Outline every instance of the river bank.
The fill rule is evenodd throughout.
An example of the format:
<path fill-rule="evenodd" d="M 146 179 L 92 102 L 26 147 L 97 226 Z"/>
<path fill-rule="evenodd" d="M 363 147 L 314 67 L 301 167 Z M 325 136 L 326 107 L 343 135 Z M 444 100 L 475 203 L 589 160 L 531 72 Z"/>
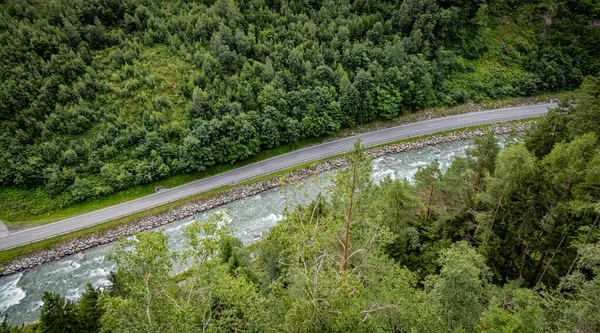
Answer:
<path fill-rule="evenodd" d="M 286 174 L 229 190 L 221 195 L 205 200 L 188 202 L 173 208 L 166 213 L 145 217 L 131 224 L 123 225 L 119 227 L 85 237 L 71 240 L 51 250 L 38 252 L 30 255 L 15 259 L 4 267 L 0 267 L 1 275 L 8 275 L 31 268 L 78 253 L 86 249 L 116 241 L 120 237 L 126 237 L 138 232 L 153 229 L 213 208 L 276 188 L 282 185 L 308 178 L 320 173 L 346 166 L 348 162 L 342 157 L 336 157 Z M 457 131 L 450 133 L 437 135 L 366 150 L 364 154 L 371 159 L 439 144 L 469 139 L 485 134 L 489 129 L 493 129 L 496 134 L 506 134 L 513 130 L 522 131 L 529 126 L 529 122 L 517 122 L 512 123 L 492 125 L 483 129 Z"/>

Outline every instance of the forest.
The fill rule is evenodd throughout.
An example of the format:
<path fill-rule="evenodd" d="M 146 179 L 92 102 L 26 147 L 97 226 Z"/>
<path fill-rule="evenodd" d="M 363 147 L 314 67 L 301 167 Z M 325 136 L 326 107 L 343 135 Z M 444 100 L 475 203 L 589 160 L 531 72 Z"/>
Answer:
<path fill-rule="evenodd" d="M 248 0 L 155 1 L 147 0 L 5 0 L 0 7 L 0 209 L 6 221 L 21 215 L 37 215 L 169 177 L 243 160 L 261 151 L 307 139 L 333 134 L 342 129 L 378 120 L 386 120 L 427 107 L 449 105 L 578 88 L 585 76 L 598 74 L 600 63 L 600 4 L 587 0 L 388 0 Z"/>
<path fill-rule="evenodd" d="M 283 219 L 259 242 L 247 247 L 228 229 L 226 211 L 214 212 L 207 221 L 194 221 L 185 228 L 185 252 L 170 252 L 166 235 L 159 231 L 139 233 L 135 238 L 120 240 L 108 256 L 117 264 L 111 276 L 112 287 L 102 291 L 89 287 L 77 303 L 53 293 L 44 293 L 40 322 L 23 328 L 0 325 L 0 333 L 46 332 L 597 332 L 600 325 L 600 160 L 600 78 L 589 77 L 575 95 L 535 123 L 525 136 L 512 138 L 502 150 L 493 132 L 477 138 L 465 157 L 457 157 L 444 174 L 437 162 L 419 169 L 413 183 L 387 178 L 378 184 L 371 182 L 371 161 L 363 156 L 359 141 L 347 156 L 350 166 L 335 173 L 331 189 L 308 204 L 287 206 Z M 173 264 L 191 267 L 182 273 L 172 276 Z"/>

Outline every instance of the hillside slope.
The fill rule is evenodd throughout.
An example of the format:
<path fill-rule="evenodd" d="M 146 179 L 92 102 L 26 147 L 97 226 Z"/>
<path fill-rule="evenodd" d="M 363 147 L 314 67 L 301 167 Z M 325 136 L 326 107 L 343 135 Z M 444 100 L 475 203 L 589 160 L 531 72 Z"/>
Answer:
<path fill-rule="evenodd" d="M 7 221 L 24 214 L 40 214 L 170 176 L 242 160 L 269 148 L 334 133 L 340 129 L 380 119 L 387 119 L 422 108 L 576 88 L 586 75 L 599 72 L 600 8 L 591 1 L 558 0 L 544 1 L 479 0 L 334 1 L 220 1 L 62 0 L 51 1 L 9 0 L 0 9 L 0 210 Z"/>

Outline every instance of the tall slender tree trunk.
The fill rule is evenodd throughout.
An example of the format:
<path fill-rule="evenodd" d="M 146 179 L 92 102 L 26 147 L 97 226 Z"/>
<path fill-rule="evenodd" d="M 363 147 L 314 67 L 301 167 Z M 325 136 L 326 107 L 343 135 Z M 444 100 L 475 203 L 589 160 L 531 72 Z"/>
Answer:
<path fill-rule="evenodd" d="M 596 227 L 598 223 L 600 218 L 600 214 L 599 213 L 596 217 L 595 221 L 587 234 L 585 239 L 581 247 L 584 247 L 589 239 L 589 238 L 593 232 Z M 579 252 L 577 252 L 575 257 L 566 275 L 570 275 L 575 265 L 578 258 Z"/>
<path fill-rule="evenodd" d="M 353 170 L 352 185 L 350 190 L 349 203 L 349 207 L 346 216 L 346 226 L 345 235 L 344 252 L 343 271 L 347 271 L 348 256 L 349 246 L 349 239 L 350 223 L 352 214 L 353 204 L 353 198 L 355 193 L 357 180 L 359 163 L 357 161 L 353 166 Z"/>
<path fill-rule="evenodd" d="M 529 246 L 529 242 L 527 242 L 525 249 L 524 249 L 522 261 L 519 273 L 519 277 L 522 278 L 526 261 Z"/>
<path fill-rule="evenodd" d="M 522 233 L 521 233 L 525 226 L 525 224 L 528 220 L 530 216 L 533 209 L 534 202 L 533 200 L 530 204 L 522 223 L 521 224 L 517 233 L 518 238 L 521 242 L 525 244 L 525 247 L 523 251 L 523 256 L 519 274 L 520 279 L 523 275 L 524 269 L 526 262 L 529 247 L 531 243 L 531 241 L 527 240 L 526 239 L 522 237 Z"/>
<path fill-rule="evenodd" d="M 556 255 L 563 243 L 565 239 L 568 234 L 568 232 L 565 232 L 565 233 L 561 240 L 559 244 L 553 253 L 553 254 L 545 268 L 541 275 L 536 284 L 536 286 L 541 282 L 547 270 L 551 264 Z"/>
<path fill-rule="evenodd" d="M 429 219 L 431 215 L 431 208 L 432 198 L 434 190 L 434 186 L 432 185 L 430 189 L 428 201 L 428 204 L 426 214 L 426 220 L 430 220 Z"/>
<path fill-rule="evenodd" d="M 548 148 L 549 152 L 551 150 L 553 141 L 556 137 L 557 132 L 558 128 L 558 126 L 560 123 L 560 117 L 557 117 L 557 122 L 556 122 L 553 130 L 552 139 L 553 139 Z"/>
<path fill-rule="evenodd" d="M 473 192 L 474 194 L 478 192 L 479 190 L 480 185 L 483 177 L 483 171 L 478 171 L 476 174 L 476 180 L 474 186 Z"/>
<path fill-rule="evenodd" d="M 149 273 L 146 273 L 144 277 L 144 281 L 146 292 L 147 299 L 146 310 L 146 315 L 148 323 L 148 330 L 150 331 L 152 327 L 151 313 L 150 309 L 151 303 L 151 293 L 149 287 Z"/>
<path fill-rule="evenodd" d="M 544 249 L 536 266 L 533 277 L 534 276 L 536 276 L 541 269 L 542 266 L 545 259 L 545 258 L 547 251 L 548 250 Z"/>

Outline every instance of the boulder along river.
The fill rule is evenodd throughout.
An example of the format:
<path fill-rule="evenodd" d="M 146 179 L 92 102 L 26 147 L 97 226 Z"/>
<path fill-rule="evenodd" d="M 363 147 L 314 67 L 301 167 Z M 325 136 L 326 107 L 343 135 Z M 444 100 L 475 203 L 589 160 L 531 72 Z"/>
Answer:
<path fill-rule="evenodd" d="M 57 292 L 69 299 L 74 300 L 80 296 L 88 282 L 95 287 L 109 286 L 108 276 L 110 271 L 115 269 L 115 265 L 105 258 L 114 244 L 107 244 L 88 249 L 82 252 L 26 270 L 0 277 L 0 316 L 7 315 L 11 324 L 18 324 L 37 321 L 42 304 L 41 297 L 44 291 Z M 326 192 L 335 171 L 327 171 L 294 185 L 287 185 L 228 203 L 217 208 L 205 211 L 158 228 L 168 235 L 171 249 L 177 251 L 183 249 L 184 241 L 182 236 L 184 227 L 196 219 L 204 219 L 213 211 L 226 210 L 230 217 L 229 227 L 234 228 L 234 234 L 245 243 L 250 243 L 258 238 L 281 219 L 286 204 L 306 203 L 316 197 L 319 192 Z M 444 172 L 455 156 L 465 156 L 465 149 L 472 145 L 472 140 L 462 140 L 379 157 L 372 160 L 372 179 L 377 182 L 388 176 L 394 179 L 406 179 L 410 181 L 420 166 L 425 166 L 437 158 Z M 499 136 L 502 143 L 505 136 Z"/>

